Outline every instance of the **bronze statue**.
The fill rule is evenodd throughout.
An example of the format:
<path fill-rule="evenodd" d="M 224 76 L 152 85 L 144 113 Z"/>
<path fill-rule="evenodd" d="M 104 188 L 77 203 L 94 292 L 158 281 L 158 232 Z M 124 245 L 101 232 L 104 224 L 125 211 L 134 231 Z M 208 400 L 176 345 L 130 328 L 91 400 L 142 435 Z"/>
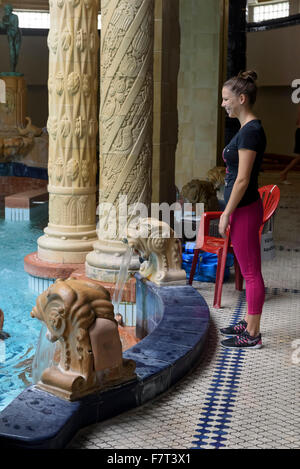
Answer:
<path fill-rule="evenodd" d="M 0 24 L 0 29 L 5 30 L 7 35 L 9 46 L 10 61 L 11 71 L 15 73 L 19 55 L 21 43 L 21 31 L 19 25 L 18 16 L 13 13 L 13 7 L 9 4 L 4 5 L 4 15 Z"/>

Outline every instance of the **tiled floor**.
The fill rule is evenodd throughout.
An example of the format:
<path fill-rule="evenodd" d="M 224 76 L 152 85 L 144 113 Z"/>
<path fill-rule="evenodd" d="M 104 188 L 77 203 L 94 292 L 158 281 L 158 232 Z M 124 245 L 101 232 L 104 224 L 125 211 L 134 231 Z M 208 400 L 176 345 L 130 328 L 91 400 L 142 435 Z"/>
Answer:
<path fill-rule="evenodd" d="M 82 430 L 70 444 L 69 448 L 157 449 L 225 448 L 229 449 L 274 448 L 297 449 L 300 445 L 300 265 L 300 245 L 299 241 L 300 223 L 300 174 L 292 173 L 290 179 L 294 185 L 288 186 L 280 184 L 281 199 L 275 222 L 276 257 L 262 266 L 267 291 L 262 320 L 263 349 L 244 351 L 233 351 L 220 348 L 219 328 L 243 316 L 246 307 L 244 293 L 237 292 L 232 281 L 223 285 L 222 310 L 211 309 L 211 324 L 207 346 L 199 366 L 168 392 L 145 405 L 104 422 Z M 210 307 L 213 297 L 213 284 L 197 283 L 197 287 Z M 278 183 L 277 173 L 264 173 L 259 184 Z"/>

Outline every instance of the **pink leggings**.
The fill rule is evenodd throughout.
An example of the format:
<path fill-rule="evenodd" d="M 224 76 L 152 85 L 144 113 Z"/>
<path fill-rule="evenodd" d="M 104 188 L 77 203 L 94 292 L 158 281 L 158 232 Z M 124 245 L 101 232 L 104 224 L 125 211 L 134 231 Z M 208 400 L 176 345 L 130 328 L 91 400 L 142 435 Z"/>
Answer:
<path fill-rule="evenodd" d="M 237 259 L 246 284 L 246 297 L 248 308 L 248 314 L 252 315 L 261 314 L 264 302 L 265 294 L 265 288 L 261 270 L 261 258 L 260 247 L 259 230 L 261 226 L 263 217 L 263 207 L 260 199 L 248 205 L 235 209 L 230 218 L 230 228 L 231 240 L 235 255 Z"/>

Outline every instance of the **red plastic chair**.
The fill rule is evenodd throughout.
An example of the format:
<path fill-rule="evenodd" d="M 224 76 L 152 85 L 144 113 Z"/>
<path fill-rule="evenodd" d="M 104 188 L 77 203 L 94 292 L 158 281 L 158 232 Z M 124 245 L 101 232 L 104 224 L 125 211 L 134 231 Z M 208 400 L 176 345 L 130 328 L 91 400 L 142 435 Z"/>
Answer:
<path fill-rule="evenodd" d="M 214 297 L 213 307 L 217 308 L 221 308 L 221 300 L 222 290 L 227 254 L 229 252 L 233 253 L 234 257 L 235 277 L 235 286 L 237 290 L 241 291 L 243 287 L 243 279 L 238 262 L 234 254 L 233 248 L 230 241 L 230 227 L 228 227 L 225 238 L 214 237 L 209 235 L 209 226 L 211 220 L 220 218 L 222 212 L 205 212 L 202 216 L 200 222 L 189 280 L 189 284 L 192 285 L 199 254 L 202 251 L 217 254 L 218 258 L 216 277 Z M 278 205 L 280 197 L 280 191 L 277 185 L 268 185 L 258 189 L 263 203 L 263 222 L 260 231 L 260 237 L 264 226 L 264 225 L 274 213 Z"/>
<path fill-rule="evenodd" d="M 262 225 L 260 229 L 260 236 L 261 236 L 264 224 L 269 220 L 274 213 L 278 205 L 280 198 L 280 190 L 278 186 L 274 185 L 267 185 L 258 189 L 261 198 L 263 203 L 263 221 Z"/>

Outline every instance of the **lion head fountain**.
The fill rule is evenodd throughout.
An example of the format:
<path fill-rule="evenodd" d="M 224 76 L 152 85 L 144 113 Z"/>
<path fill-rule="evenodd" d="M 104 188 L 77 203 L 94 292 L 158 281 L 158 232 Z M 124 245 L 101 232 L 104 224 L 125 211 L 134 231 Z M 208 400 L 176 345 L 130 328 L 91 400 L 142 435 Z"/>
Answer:
<path fill-rule="evenodd" d="M 122 359 L 122 348 L 117 323 L 114 318 L 114 314 L 109 292 L 103 287 L 92 282 L 70 278 L 66 280 L 58 280 L 37 298 L 36 305 L 31 312 L 31 316 L 44 322 L 47 327 L 47 336 L 50 341 L 59 343 L 55 353 L 56 363 L 45 369 L 37 386 L 42 389 L 69 400 L 75 400 L 87 394 L 136 378 L 134 361 Z"/>
<path fill-rule="evenodd" d="M 156 284 L 162 286 L 167 285 L 186 284 L 186 272 L 181 268 L 182 258 L 181 241 L 177 238 L 175 233 L 167 223 L 154 218 L 140 218 L 136 224 L 131 224 L 128 228 L 128 243 L 131 248 L 140 254 L 142 262 L 140 269 L 140 274 L 144 277 Z"/>

